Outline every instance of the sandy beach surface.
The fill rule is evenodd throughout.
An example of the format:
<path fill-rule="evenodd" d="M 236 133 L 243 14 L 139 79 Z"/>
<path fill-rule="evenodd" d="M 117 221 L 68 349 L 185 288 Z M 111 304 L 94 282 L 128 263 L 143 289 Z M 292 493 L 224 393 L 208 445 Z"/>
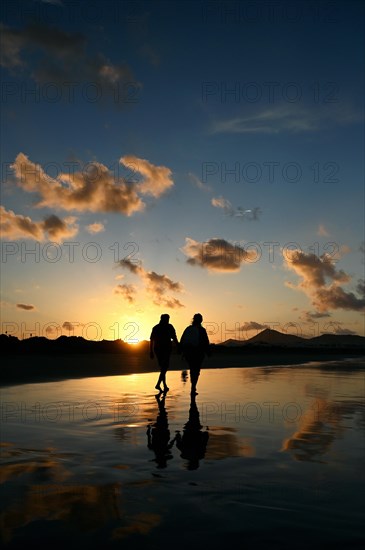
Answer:
<path fill-rule="evenodd" d="M 308 362 L 302 365 L 243 368 L 208 368 L 209 360 L 201 374 L 196 399 L 190 396 L 189 374 L 181 372 L 181 359 L 176 357 L 173 364 L 178 369 L 168 372 L 169 393 L 157 396 L 155 388 L 156 372 L 90 377 L 2 387 L 1 452 L 2 512 L 0 517 L 3 548 L 10 550 L 29 547 L 60 549 L 135 548 L 139 550 L 157 550 L 169 543 L 177 550 L 204 548 L 220 550 L 226 546 L 288 550 L 363 548 L 365 511 L 363 503 L 364 417 L 364 363 L 357 359 Z M 140 364 L 137 360 L 128 367 L 134 371 Z M 95 365 L 100 368 L 102 358 L 94 357 Z M 61 358 L 50 358 L 49 367 Z"/>

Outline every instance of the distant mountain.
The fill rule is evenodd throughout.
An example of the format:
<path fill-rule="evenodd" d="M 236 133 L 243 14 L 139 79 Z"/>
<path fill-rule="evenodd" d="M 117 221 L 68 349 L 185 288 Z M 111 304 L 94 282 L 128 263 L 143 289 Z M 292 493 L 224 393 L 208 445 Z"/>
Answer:
<path fill-rule="evenodd" d="M 365 347 L 365 337 L 357 335 L 326 334 L 316 337 L 310 339 L 309 341 L 312 346 L 321 346 L 346 347 Z"/>
<path fill-rule="evenodd" d="M 246 344 L 246 340 L 239 340 L 233 339 L 229 339 L 225 341 L 220 343 L 220 345 L 223 345 L 229 347 L 237 347 L 242 346 Z"/>
<path fill-rule="evenodd" d="M 65 354 L 92 353 L 148 353 L 149 341 L 145 340 L 140 342 L 136 345 L 131 345 L 127 342 L 120 340 L 104 340 L 98 341 L 88 340 L 78 336 L 61 336 L 53 340 L 45 337 L 32 337 L 22 340 L 10 335 L 0 334 L 0 348 L 2 353 L 9 354 L 13 353 L 28 354 L 54 354 L 61 355 Z M 365 337 L 357 335 L 346 335 L 326 334 L 308 339 L 270 329 L 266 329 L 248 340 L 229 339 L 216 346 L 222 350 L 227 349 L 227 353 L 234 349 L 240 352 L 248 348 L 273 348 L 318 349 L 329 349 L 339 350 L 343 349 L 352 350 L 365 350 Z M 174 347 L 173 352 L 177 352 Z"/>
<path fill-rule="evenodd" d="M 54 353 L 58 354 L 79 353 L 121 353 L 126 352 L 130 353 L 136 350 L 146 350 L 149 346 L 149 341 L 141 341 L 136 345 L 132 345 L 122 340 L 99 340 L 101 341 L 88 340 L 80 336 L 67 336 L 63 335 L 55 339 L 50 339 L 46 337 L 40 337 L 36 336 L 20 340 L 16 337 L 8 335 L 0 334 L 0 348 L 3 353 L 19 353 L 30 354 L 43 353 L 50 354 Z"/>
<path fill-rule="evenodd" d="M 304 338 L 289 334 L 285 334 L 275 330 L 271 329 L 266 329 L 261 332 L 255 336 L 251 338 L 246 341 L 246 345 L 259 345 L 290 346 L 294 346 L 303 345 L 306 341 Z"/>
<path fill-rule="evenodd" d="M 312 338 L 305 338 L 294 335 L 282 333 L 272 329 L 266 329 L 255 336 L 247 340 L 243 340 L 229 339 L 221 343 L 220 345 L 231 348 L 236 347 L 252 346 L 259 347 L 267 347 L 274 346 L 292 348 L 315 348 L 319 347 L 334 348 L 365 348 L 365 337 L 357 335 L 325 334 Z"/>

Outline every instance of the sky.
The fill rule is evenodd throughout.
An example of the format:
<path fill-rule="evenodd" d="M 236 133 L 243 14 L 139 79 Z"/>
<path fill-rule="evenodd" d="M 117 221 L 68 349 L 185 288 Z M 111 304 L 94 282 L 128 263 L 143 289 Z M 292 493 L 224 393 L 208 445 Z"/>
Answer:
<path fill-rule="evenodd" d="M 359 1 L 318 2 L 254 1 L 128 1 L 8 0 L 2 3 L 1 115 L 1 332 L 21 337 L 75 335 L 95 340 L 120 338 L 131 343 L 147 339 L 162 313 L 168 313 L 179 338 L 195 313 L 202 313 L 211 342 L 250 338 L 267 327 L 308 338 L 326 333 L 365 335 L 364 304 L 364 4 Z"/>

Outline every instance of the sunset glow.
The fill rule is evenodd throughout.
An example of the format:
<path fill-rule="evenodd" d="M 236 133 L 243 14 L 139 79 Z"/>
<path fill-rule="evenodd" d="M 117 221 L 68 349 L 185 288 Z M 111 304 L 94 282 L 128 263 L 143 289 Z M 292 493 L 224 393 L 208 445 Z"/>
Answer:
<path fill-rule="evenodd" d="M 364 335 L 364 138 L 362 16 L 360 2 L 338 2 L 331 13 L 304 2 L 280 2 L 272 12 L 264 2 L 257 2 L 253 11 L 246 12 L 245 3 L 233 2 L 231 12 L 224 2 L 170 2 L 137 3 L 97 2 L 99 29 L 94 29 L 95 10 L 75 13 L 74 2 L 8 2 L 3 23 L 3 106 L 1 241 L 2 247 L 1 332 L 21 337 L 75 335 L 94 340 L 146 341 L 163 312 L 169 313 L 179 338 L 195 312 L 201 312 L 212 343 L 232 338 L 246 340 L 267 327 L 306 337 L 327 333 Z"/>

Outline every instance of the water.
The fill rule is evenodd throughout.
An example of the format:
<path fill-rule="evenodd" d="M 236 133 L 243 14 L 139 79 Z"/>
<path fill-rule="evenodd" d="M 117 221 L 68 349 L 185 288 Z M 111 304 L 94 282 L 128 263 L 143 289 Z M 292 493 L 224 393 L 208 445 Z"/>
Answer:
<path fill-rule="evenodd" d="M 88 548 L 109 547 L 161 548 L 163 543 L 179 548 L 218 548 L 241 541 L 240 546 L 257 544 L 264 548 L 361 548 L 364 542 L 364 379 L 365 371 L 361 364 L 332 363 L 292 367 L 240 368 L 203 370 L 198 386 L 199 395 L 191 403 L 189 381 L 183 381 L 181 372 L 168 372 L 169 392 L 164 400 L 155 397 L 156 373 L 93 378 L 9 387 L 2 390 L 2 506 L 1 521 L 3 542 L 6 548 L 18 548 L 33 543 L 40 547 L 71 548 L 86 544 Z"/>

